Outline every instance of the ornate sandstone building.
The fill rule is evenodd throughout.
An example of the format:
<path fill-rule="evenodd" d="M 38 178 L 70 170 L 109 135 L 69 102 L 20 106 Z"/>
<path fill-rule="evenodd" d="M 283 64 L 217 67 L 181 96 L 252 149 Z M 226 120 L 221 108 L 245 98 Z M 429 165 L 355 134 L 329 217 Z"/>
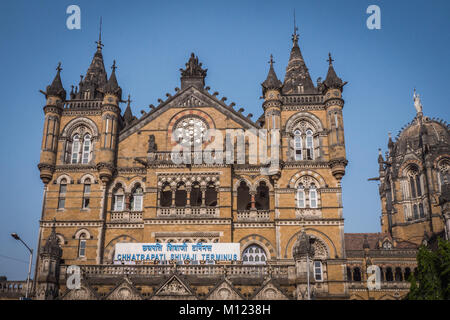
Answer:
<path fill-rule="evenodd" d="M 444 231 L 445 217 L 442 213 L 444 206 L 448 216 L 448 193 L 443 192 L 449 165 L 449 127 L 424 117 L 421 110 L 395 143 L 390 140 L 387 159 L 379 158 L 383 234 L 344 234 L 341 180 L 347 164 L 345 149 L 342 94 L 345 83 L 336 75 L 330 54 L 326 78 L 313 83 L 298 45 L 298 35 L 294 31 L 290 56 L 283 83 L 275 74 L 272 57 L 267 78 L 262 84 L 262 116 L 255 122 L 234 107 L 204 84 L 207 72 L 193 53 L 181 74 L 181 86 L 138 118 L 132 115 L 130 99 L 123 101 L 122 90 L 118 83 L 114 61 L 109 78 L 104 66 L 101 39 L 86 74 L 67 96 L 60 77 L 60 65 L 52 83 L 46 88 L 45 120 L 39 169 L 45 187 L 33 292 L 38 299 L 308 299 L 315 299 L 400 299 L 408 290 L 407 276 L 414 271 L 417 246 L 423 239 Z M 269 150 L 270 157 L 280 154 L 280 167 L 263 173 L 268 164 L 252 160 L 251 135 L 246 136 L 245 153 L 225 145 L 224 151 L 236 156 L 232 163 L 174 163 L 171 154 L 174 147 L 183 144 L 192 148 L 212 142 L 204 133 L 209 129 L 215 129 L 227 135 L 227 129 L 242 129 L 244 133 L 266 128 L 276 141 Z M 119 243 L 185 243 L 240 243 L 240 261 L 200 264 L 194 261 L 177 264 L 165 261 L 150 261 L 132 265 L 114 264 L 115 245 Z M 367 285 L 367 266 L 375 264 L 381 268 L 381 286 L 370 291 Z M 67 289 L 68 269 L 71 265 L 81 266 L 81 288 Z M 120 103 L 127 103 L 125 111 L 121 112 Z M 193 159 L 199 155 L 192 151 Z"/>

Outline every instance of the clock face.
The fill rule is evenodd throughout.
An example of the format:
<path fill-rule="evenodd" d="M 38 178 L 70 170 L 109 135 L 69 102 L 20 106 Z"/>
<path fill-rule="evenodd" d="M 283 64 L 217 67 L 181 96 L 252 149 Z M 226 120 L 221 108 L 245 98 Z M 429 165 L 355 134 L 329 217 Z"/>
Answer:
<path fill-rule="evenodd" d="M 206 132 L 208 128 L 205 121 L 197 117 L 185 117 L 179 121 L 176 125 L 174 129 L 174 137 L 177 142 L 182 145 L 187 147 L 202 144 L 205 138 Z"/>

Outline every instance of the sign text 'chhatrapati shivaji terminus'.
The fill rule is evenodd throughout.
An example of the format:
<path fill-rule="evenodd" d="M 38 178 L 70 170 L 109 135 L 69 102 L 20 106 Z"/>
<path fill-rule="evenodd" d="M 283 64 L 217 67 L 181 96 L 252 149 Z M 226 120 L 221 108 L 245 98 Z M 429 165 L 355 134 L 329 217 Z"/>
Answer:
<path fill-rule="evenodd" d="M 312 81 L 298 43 L 298 34 L 294 31 L 289 61 L 283 83 L 275 74 L 272 57 L 267 77 L 262 83 L 262 115 L 255 121 L 204 84 L 207 72 L 193 52 L 181 73 L 181 86 L 138 118 L 132 114 L 130 97 L 125 102 L 117 79 L 115 61 L 108 77 L 104 65 L 101 38 L 86 74 L 67 96 L 60 77 L 60 65 L 53 81 L 46 89 L 45 120 L 39 168 L 44 190 L 35 279 L 33 285 L 34 296 L 39 299 L 373 299 L 401 299 L 407 292 L 410 284 L 405 280 L 415 271 L 417 247 L 424 241 L 429 241 L 448 230 L 449 207 L 448 203 L 449 131 L 447 125 L 423 115 L 419 95 L 414 96 L 417 115 L 394 141 L 390 138 L 386 157 L 379 156 L 380 176 L 380 194 L 382 202 L 382 233 L 360 234 L 344 234 L 341 180 L 347 164 L 345 147 L 342 92 L 346 83 L 337 76 L 330 54 L 325 80 Z M 371 264 L 379 267 L 374 286 L 369 285 Z M 123 101 L 128 105 L 122 114 L 120 105 Z"/>

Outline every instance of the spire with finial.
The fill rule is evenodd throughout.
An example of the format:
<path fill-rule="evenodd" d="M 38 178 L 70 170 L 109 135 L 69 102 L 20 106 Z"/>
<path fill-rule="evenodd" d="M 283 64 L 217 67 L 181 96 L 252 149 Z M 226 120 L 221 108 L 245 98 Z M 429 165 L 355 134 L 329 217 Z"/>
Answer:
<path fill-rule="evenodd" d="M 134 117 L 133 116 L 131 108 L 131 104 L 132 100 L 131 101 L 131 96 L 129 93 L 128 97 L 127 101 L 126 99 L 127 105 L 126 109 L 123 116 L 123 120 L 124 119 L 126 125 L 127 125 L 132 122 Z"/>
<path fill-rule="evenodd" d="M 103 99 L 102 89 L 107 82 L 107 74 L 105 68 L 103 59 L 102 50 L 103 44 L 101 39 L 102 33 L 102 20 L 100 17 L 100 27 L 99 38 L 96 42 L 97 48 L 93 58 L 84 78 L 80 83 L 79 87 L 80 89 L 77 98 L 78 99 L 100 100 Z"/>
<path fill-rule="evenodd" d="M 337 75 L 334 69 L 333 64 L 334 60 L 332 58 L 331 53 L 328 54 L 328 58 L 327 60 L 329 64 L 327 75 L 325 81 L 321 84 L 323 84 L 322 90 L 325 91 L 332 88 L 334 89 L 338 89 L 342 91 L 344 86 L 348 83 L 347 82 L 343 82 Z"/>
<path fill-rule="evenodd" d="M 273 67 L 274 62 L 273 57 L 272 53 L 270 56 L 270 62 L 269 60 L 270 68 L 266 79 L 262 84 L 263 96 L 267 90 L 272 89 L 278 90 L 281 89 L 282 85 L 281 81 L 278 79 Z"/>
<path fill-rule="evenodd" d="M 97 43 L 97 50 L 100 51 L 101 51 L 103 46 L 105 46 L 102 43 L 101 39 L 102 33 L 102 17 L 100 17 L 100 21 L 99 34 L 99 40 L 95 43 Z"/>
<path fill-rule="evenodd" d="M 108 81 L 103 90 L 102 89 L 103 93 L 107 93 L 116 95 L 119 99 L 120 100 L 121 100 L 122 94 L 122 90 L 118 84 L 115 72 L 116 68 L 117 70 L 116 62 L 114 59 L 112 67 L 111 65 L 112 72 Z"/>
<path fill-rule="evenodd" d="M 298 25 L 297 27 L 296 23 L 295 8 L 293 13 L 294 21 L 294 28 L 292 36 L 293 46 L 298 46 L 298 40 L 299 36 L 297 32 L 298 30 Z"/>
<path fill-rule="evenodd" d="M 311 79 L 309 72 L 302 55 L 298 42 L 299 36 L 297 32 L 298 29 L 295 20 L 295 10 L 294 13 L 294 32 L 292 35 L 293 46 L 292 47 L 283 85 L 283 94 L 305 94 L 316 93 L 316 89 Z"/>
<path fill-rule="evenodd" d="M 66 98 L 66 92 L 63 87 L 60 75 L 61 70 L 62 70 L 61 66 L 61 62 L 59 62 L 56 69 L 57 71 L 56 75 L 51 84 L 51 85 L 47 86 L 45 94 L 47 98 L 50 95 L 59 97 L 64 101 Z"/>

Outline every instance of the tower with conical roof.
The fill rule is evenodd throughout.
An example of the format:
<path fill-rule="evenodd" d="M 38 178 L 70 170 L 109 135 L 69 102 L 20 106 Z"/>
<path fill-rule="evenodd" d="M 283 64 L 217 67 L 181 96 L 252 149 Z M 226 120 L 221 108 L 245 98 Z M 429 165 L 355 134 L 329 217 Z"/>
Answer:
<path fill-rule="evenodd" d="M 40 91 L 46 96 L 46 104 L 44 107 L 45 119 L 43 135 L 43 139 L 41 147 L 41 151 L 40 162 L 38 166 L 40 172 L 40 176 L 45 185 L 51 180 L 55 169 L 56 159 L 60 126 L 61 117 L 63 109 L 63 105 L 66 99 L 66 92 L 62 85 L 60 73 L 62 69 L 60 62 L 56 68 L 57 72 L 55 78 L 49 86 L 47 86 L 46 91 Z"/>

